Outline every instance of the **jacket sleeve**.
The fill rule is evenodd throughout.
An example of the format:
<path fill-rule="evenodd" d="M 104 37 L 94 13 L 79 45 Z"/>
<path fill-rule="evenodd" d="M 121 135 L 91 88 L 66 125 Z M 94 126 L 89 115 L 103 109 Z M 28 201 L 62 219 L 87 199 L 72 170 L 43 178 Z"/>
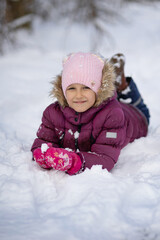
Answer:
<path fill-rule="evenodd" d="M 99 134 L 95 141 L 91 147 L 91 152 L 80 152 L 78 153 L 84 163 L 84 168 L 90 168 L 94 165 L 102 165 L 102 169 L 106 169 L 109 171 L 113 168 L 118 159 L 121 149 L 124 145 L 124 143 L 126 139 L 126 128 L 125 124 L 124 115 L 122 109 L 121 109 L 112 110 L 107 118 L 104 123 L 102 129 Z"/>
<path fill-rule="evenodd" d="M 41 147 L 42 144 L 45 143 L 52 143 L 52 146 L 55 147 L 59 147 L 59 144 L 57 136 L 56 136 L 54 124 L 52 122 L 50 118 L 50 107 L 49 107 L 43 112 L 42 121 L 42 122 L 37 132 L 37 138 L 35 139 L 31 148 L 32 153 L 36 148 Z"/>

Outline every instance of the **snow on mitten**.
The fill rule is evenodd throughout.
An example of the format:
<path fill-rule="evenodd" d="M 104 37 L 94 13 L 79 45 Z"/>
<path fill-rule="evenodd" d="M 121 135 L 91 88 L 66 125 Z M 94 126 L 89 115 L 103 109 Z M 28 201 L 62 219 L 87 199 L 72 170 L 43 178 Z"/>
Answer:
<path fill-rule="evenodd" d="M 50 168 L 46 163 L 45 160 L 45 155 L 41 150 L 41 148 L 38 148 L 33 151 L 33 156 L 34 160 L 38 163 L 40 167 L 47 169 Z"/>
<path fill-rule="evenodd" d="M 82 166 L 82 162 L 80 156 L 73 152 L 70 153 L 72 157 L 72 165 L 68 171 L 66 172 L 70 175 L 74 175 L 75 174 L 80 170 Z"/>
<path fill-rule="evenodd" d="M 72 163 L 72 157 L 70 153 L 69 151 L 68 153 L 68 151 L 64 149 L 51 147 L 52 148 L 49 148 L 46 152 L 45 157 L 45 161 L 47 165 L 55 169 L 55 170 L 64 171 L 68 170 L 71 167 Z"/>

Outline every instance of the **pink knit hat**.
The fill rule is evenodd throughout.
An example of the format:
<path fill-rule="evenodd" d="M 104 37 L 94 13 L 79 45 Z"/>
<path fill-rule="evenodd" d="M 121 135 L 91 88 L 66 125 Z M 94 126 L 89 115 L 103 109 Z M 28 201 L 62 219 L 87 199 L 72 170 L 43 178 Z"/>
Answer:
<path fill-rule="evenodd" d="M 96 94 L 101 85 L 102 72 L 104 65 L 104 61 L 100 56 L 90 53 L 84 53 L 78 52 L 80 53 L 74 53 L 69 56 L 64 62 L 63 64 L 62 81 L 62 88 L 65 96 L 65 93 L 66 90 L 69 85 L 77 83 L 85 85 L 92 89 Z"/>

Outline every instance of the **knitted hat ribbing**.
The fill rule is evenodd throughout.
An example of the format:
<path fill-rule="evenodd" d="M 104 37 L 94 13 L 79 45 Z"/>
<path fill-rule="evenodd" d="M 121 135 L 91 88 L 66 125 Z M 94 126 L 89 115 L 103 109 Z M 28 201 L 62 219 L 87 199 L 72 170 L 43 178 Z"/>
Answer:
<path fill-rule="evenodd" d="M 80 53 L 74 53 L 69 56 L 64 62 L 63 66 L 62 79 L 62 88 L 65 96 L 65 94 L 66 90 L 69 85 L 78 83 L 81 84 L 85 85 L 92 89 L 96 94 L 101 85 L 102 71 L 104 66 L 104 62 L 102 58 L 94 54 L 90 53 L 84 53 L 78 52 Z"/>

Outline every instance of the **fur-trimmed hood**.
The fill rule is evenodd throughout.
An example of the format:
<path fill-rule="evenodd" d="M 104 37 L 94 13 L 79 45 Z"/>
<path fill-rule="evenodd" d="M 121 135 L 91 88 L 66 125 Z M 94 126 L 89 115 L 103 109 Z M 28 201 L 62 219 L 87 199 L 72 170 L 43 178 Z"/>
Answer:
<path fill-rule="evenodd" d="M 115 77 L 114 68 L 112 64 L 108 61 L 106 60 L 104 64 L 103 70 L 102 73 L 102 81 L 101 86 L 98 91 L 96 95 L 96 101 L 94 105 L 94 107 L 95 107 L 99 106 L 102 102 L 110 98 L 114 95 L 115 90 L 115 86 L 114 81 L 115 83 Z M 50 94 L 52 97 L 57 99 L 60 104 L 63 108 L 67 106 L 68 106 L 68 104 L 65 97 L 63 93 L 62 86 L 62 76 L 60 75 L 58 75 L 52 83 L 53 85 L 53 87 L 50 93 Z"/>

